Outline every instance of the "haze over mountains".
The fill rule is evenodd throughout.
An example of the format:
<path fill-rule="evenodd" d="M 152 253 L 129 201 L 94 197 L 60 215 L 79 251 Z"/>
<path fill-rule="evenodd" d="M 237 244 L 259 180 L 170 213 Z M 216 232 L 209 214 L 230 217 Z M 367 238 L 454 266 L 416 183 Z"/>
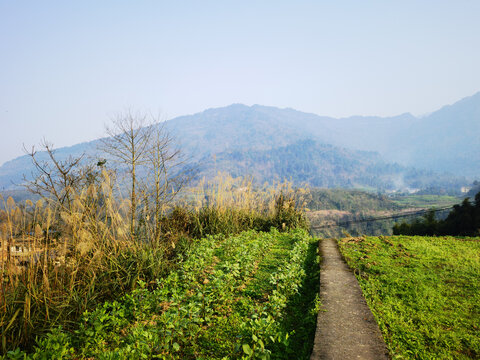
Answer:
<path fill-rule="evenodd" d="M 292 144 L 301 139 L 312 139 L 324 144 L 330 144 L 354 150 L 376 151 L 387 161 L 442 172 L 450 172 L 456 175 L 474 177 L 480 175 L 480 92 L 452 105 L 448 105 L 422 118 L 417 118 L 408 113 L 393 117 L 362 117 L 356 116 L 339 119 L 319 116 L 290 109 L 282 109 L 257 105 L 249 107 L 237 104 L 222 108 L 207 110 L 199 114 L 182 117 L 172 120 L 169 127 L 181 138 L 186 146 L 191 146 L 201 153 L 229 151 L 244 149 L 260 150 Z"/>
<path fill-rule="evenodd" d="M 393 117 L 353 117 L 338 119 L 286 109 L 258 105 L 248 106 L 236 104 L 221 108 L 209 109 L 197 114 L 179 117 L 166 122 L 165 127 L 178 141 L 182 149 L 199 164 L 200 175 L 211 175 L 217 171 L 225 170 L 237 175 L 253 174 L 258 181 L 286 178 L 316 186 L 333 187 L 368 187 L 382 189 L 409 187 L 419 188 L 431 186 L 446 187 L 457 187 L 480 176 L 480 92 L 421 118 L 416 117 L 408 113 Z M 31 166 L 29 157 L 23 156 L 10 161 L 0 166 L 0 188 L 11 188 L 12 181 L 18 184 L 24 173 L 29 175 Z M 61 158 L 86 152 L 93 156 L 102 157 L 96 153 L 97 140 L 57 150 L 57 154 Z"/>

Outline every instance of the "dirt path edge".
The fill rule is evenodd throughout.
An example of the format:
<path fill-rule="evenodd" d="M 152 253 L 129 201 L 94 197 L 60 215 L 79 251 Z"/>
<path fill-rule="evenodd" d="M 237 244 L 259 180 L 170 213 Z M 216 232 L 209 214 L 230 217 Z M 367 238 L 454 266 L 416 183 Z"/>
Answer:
<path fill-rule="evenodd" d="M 319 242 L 320 252 L 322 256 L 320 278 L 320 297 L 322 306 L 317 318 L 317 326 L 311 360 L 328 359 L 336 360 L 351 359 L 363 359 L 367 360 L 380 359 L 389 359 L 388 352 L 381 333 L 375 320 L 364 298 L 360 287 L 354 275 L 342 258 L 336 241 L 332 239 L 324 239 Z"/>

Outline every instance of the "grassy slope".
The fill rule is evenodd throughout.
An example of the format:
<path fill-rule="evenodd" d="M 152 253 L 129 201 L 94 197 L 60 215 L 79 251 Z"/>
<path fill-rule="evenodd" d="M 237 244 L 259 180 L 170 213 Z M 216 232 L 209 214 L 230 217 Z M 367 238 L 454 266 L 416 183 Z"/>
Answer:
<path fill-rule="evenodd" d="M 437 238 L 429 237 L 401 237 L 390 237 L 347 238 L 340 240 L 341 250 L 350 266 L 354 269 L 367 301 L 379 324 L 390 351 L 394 358 L 437 359 L 464 359 L 480 357 L 480 256 L 480 239 L 458 239 L 450 237 Z"/>
<path fill-rule="evenodd" d="M 347 211 L 352 213 L 356 213 L 368 211 L 389 211 L 398 210 L 402 207 L 386 196 L 359 190 L 337 189 L 314 189 L 316 188 L 310 190 L 311 194 L 311 199 L 308 201 L 307 206 L 311 211 L 329 209 Z"/>

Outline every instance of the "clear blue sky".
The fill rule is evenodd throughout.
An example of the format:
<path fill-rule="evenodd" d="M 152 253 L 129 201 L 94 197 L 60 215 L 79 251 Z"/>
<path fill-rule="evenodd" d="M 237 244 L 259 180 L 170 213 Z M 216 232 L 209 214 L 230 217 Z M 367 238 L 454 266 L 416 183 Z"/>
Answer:
<path fill-rule="evenodd" d="M 394 115 L 405 112 L 423 114 L 480 91 L 480 0 L 437 1 L 422 0 L 410 1 L 325 1 L 207 1 L 38 1 L 0 0 L 0 119 L 1 131 L 0 164 L 22 154 L 22 142 L 31 147 L 44 136 L 59 147 L 94 139 L 103 135 L 104 124 L 115 114 L 128 108 L 162 114 L 163 118 L 198 112 L 208 108 L 238 103 L 291 107 L 299 110 L 337 117 L 353 115 Z"/>

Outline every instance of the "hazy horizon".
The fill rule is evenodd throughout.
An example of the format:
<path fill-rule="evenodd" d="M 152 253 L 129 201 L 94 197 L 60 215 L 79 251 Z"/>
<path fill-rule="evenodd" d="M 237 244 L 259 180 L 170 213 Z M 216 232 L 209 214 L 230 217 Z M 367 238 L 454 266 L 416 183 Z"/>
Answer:
<path fill-rule="evenodd" d="M 164 120 L 234 103 L 292 108 L 300 111 L 338 118 L 358 115 L 393 116 L 408 112 L 420 117 L 480 91 L 480 50 L 477 45 L 480 39 L 480 3 L 468 1 L 451 2 L 445 1 L 405 2 L 394 4 L 377 1 L 366 3 L 343 1 L 334 3 L 269 1 L 258 3 L 251 1 L 233 4 L 216 1 L 201 3 L 190 1 L 173 4 L 149 1 L 131 3 L 114 1 L 69 3 L 59 1 L 33 2 L 0 1 L 0 49 L 4 55 L 0 60 L 0 121 L 4 135 L 0 156 L 0 165 L 22 154 L 22 143 L 28 146 L 37 144 L 44 136 L 60 148 L 104 136 L 103 127 L 109 118 L 127 108 L 160 114 Z"/>
<path fill-rule="evenodd" d="M 209 110 L 213 109 L 226 108 L 233 105 L 241 105 L 249 107 L 257 106 L 270 107 L 282 109 L 289 109 L 304 113 L 308 113 L 320 116 L 327 116 L 323 114 L 317 114 L 290 107 L 277 107 L 266 104 L 253 104 L 234 103 L 230 104 L 227 104 L 223 106 L 213 107 L 204 109 L 195 113 L 181 114 L 172 118 L 164 119 L 162 117 L 161 121 L 165 121 L 174 120 L 179 117 L 188 116 L 194 115 Z M 446 106 L 451 105 L 457 101 L 450 104 L 445 104 L 436 109 L 424 114 L 417 115 L 412 113 L 408 111 L 401 113 L 396 114 L 389 116 L 383 116 L 383 118 L 399 116 L 405 114 L 409 114 L 419 119 L 429 115 L 441 109 Z M 74 146 L 79 144 L 97 140 L 105 136 L 105 133 L 101 133 L 99 136 L 79 141 L 74 143 L 70 143 L 58 146 L 54 144 L 54 149 L 62 148 L 66 148 Z M 345 119 L 358 116 L 365 117 L 374 117 L 378 116 L 374 114 L 368 115 L 351 114 L 353 115 L 344 116 L 340 117 L 328 116 L 334 119 Z M 21 156 L 26 155 L 22 147 L 20 154 L 17 155 L 2 162 L 0 162 L 0 166 L 11 160 L 13 160 Z M 30 150 L 32 145 L 38 148 L 43 138 L 39 138 L 39 140 L 35 143 L 29 144 L 25 144 L 28 150 Z M 479 93 L 480 91 L 473 94 L 457 100 L 458 101 L 463 99 L 468 98 Z M 46 137 L 44 138 L 50 142 L 50 138 Z"/>

